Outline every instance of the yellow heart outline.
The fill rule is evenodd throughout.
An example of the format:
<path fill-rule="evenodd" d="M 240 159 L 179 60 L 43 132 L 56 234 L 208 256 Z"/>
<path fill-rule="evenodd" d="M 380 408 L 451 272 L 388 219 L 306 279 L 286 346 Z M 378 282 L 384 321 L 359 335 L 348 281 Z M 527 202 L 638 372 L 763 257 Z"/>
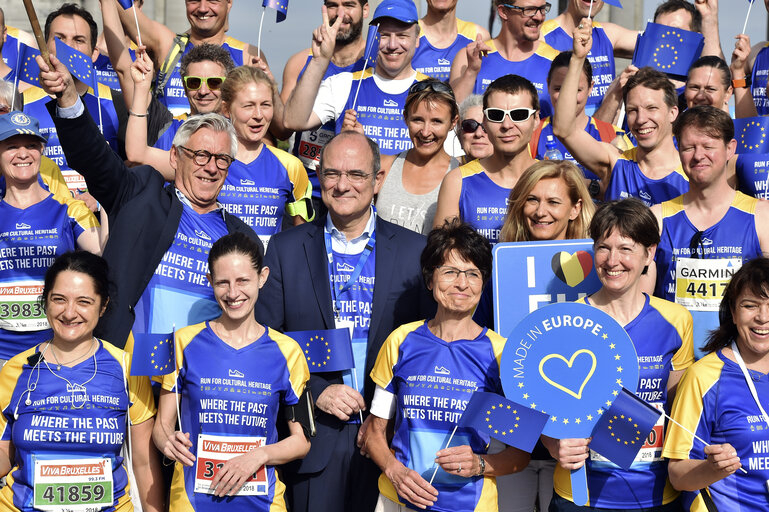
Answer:
<path fill-rule="evenodd" d="M 563 391 L 579 400 L 581 399 L 582 393 L 586 385 L 594 373 L 597 365 L 596 357 L 593 352 L 587 349 L 581 349 L 572 354 L 569 360 L 560 354 L 554 353 L 546 356 L 541 359 L 539 366 L 539 372 L 543 379 L 551 385 Z M 591 368 L 586 377 L 583 381 L 577 393 L 566 387 L 561 385 L 547 377 L 543 371 L 544 364 L 551 359 L 559 359 L 565 362 L 569 368 L 572 368 L 574 362 L 577 357 L 583 353 L 590 355 L 592 362 Z"/>

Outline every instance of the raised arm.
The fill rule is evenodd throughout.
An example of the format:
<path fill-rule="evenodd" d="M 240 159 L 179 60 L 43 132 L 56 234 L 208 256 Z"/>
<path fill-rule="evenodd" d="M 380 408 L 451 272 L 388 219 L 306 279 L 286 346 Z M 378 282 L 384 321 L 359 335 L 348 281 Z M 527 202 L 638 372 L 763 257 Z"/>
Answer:
<path fill-rule="evenodd" d="M 166 26 L 146 16 L 141 9 L 137 9 L 136 13 L 141 34 L 141 42 L 150 52 L 153 57 L 156 70 L 160 68 L 166 56 L 172 47 L 176 34 Z M 126 34 L 137 44 L 139 43 L 133 9 L 122 9 L 120 5 L 116 6 L 121 23 Z M 104 0 L 114 2 L 117 0 Z"/>
<path fill-rule="evenodd" d="M 118 9 L 123 9 L 117 5 L 116 0 L 100 0 L 105 40 L 111 64 L 118 77 L 126 108 L 131 109 L 130 101 L 133 95 L 133 83 L 130 77 L 130 68 L 132 61 L 125 40 L 125 33 L 121 24 Z"/>
<path fill-rule="evenodd" d="M 745 80 L 750 76 L 745 72 L 750 55 L 750 37 L 744 34 L 740 34 L 735 37 L 736 41 L 730 64 L 730 68 L 733 80 Z M 734 87 L 735 109 L 735 118 L 754 117 L 759 116 L 754 102 L 750 87 Z"/>
<path fill-rule="evenodd" d="M 696 8 L 700 13 L 702 17 L 702 34 L 704 37 L 704 44 L 702 56 L 716 56 L 725 60 L 725 57 L 721 47 L 719 31 L 718 14 L 718 0 L 696 0 L 694 3 Z"/>
<path fill-rule="evenodd" d="M 172 182 L 176 175 L 170 164 L 169 151 L 148 146 L 147 142 L 148 120 L 151 82 L 154 75 L 154 69 L 151 61 L 146 52 L 139 51 L 131 67 L 131 80 L 133 84 L 133 95 L 129 109 L 129 113 L 126 131 L 125 149 L 128 160 L 138 163 L 150 165 L 160 172 L 167 181 Z"/>
<path fill-rule="evenodd" d="M 584 18 L 574 32 L 573 37 L 573 45 L 574 51 L 570 60 L 568 71 L 561 88 L 559 99 L 554 110 L 553 123 L 553 133 L 565 146 L 578 162 L 595 173 L 603 181 L 608 179 L 612 168 L 618 157 L 616 149 L 610 144 L 598 141 L 591 135 L 584 130 L 577 128 L 575 113 L 577 109 L 577 93 L 584 62 L 592 46 L 592 30 L 588 19 Z"/>
<path fill-rule="evenodd" d="M 296 131 L 315 129 L 322 124 L 318 115 L 313 112 L 313 107 L 319 88 L 332 57 L 336 42 L 336 35 L 344 17 L 339 15 L 334 24 L 330 25 L 325 4 L 322 8 L 322 25 L 314 30 L 312 42 L 312 52 L 313 58 L 306 68 L 301 80 L 299 80 L 284 107 L 283 123 L 286 129 Z"/>
<path fill-rule="evenodd" d="M 601 23 L 614 49 L 614 53 L 615 57 L 619 57 L 628 58 L 632 57 L 637 39 L 638 31 L 629 29 L 613 23 Z"/>
<path fill-rule="evenodd" d="M 460 103 L 473 93 L 478 74 L 481 68 L 482 60 L 489 52 L 491 49 L 483 40 L 481 35 L 479 34 L 474 42 L 470 43 L 465 49 L 465 51 L 459 51 L 455 57 L 451 67 L 450 80 L 450 84 L 455 93 L 456 100 Z"/>

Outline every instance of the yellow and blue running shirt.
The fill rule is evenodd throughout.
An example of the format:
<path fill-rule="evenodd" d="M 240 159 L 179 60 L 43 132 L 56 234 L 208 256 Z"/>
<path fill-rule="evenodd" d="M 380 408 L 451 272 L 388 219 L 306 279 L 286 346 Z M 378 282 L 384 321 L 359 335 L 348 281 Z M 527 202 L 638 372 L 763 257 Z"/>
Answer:
<path fill-rule="evenodd" d="M 462 176 L 461 189 L 459 201 L 460 218 L 471 225 L 474 229 L 485 237 L 493 244 L 497 243 L 507 210 L 508 201 L 511 189 L 500 186 L 491 180 L 478 160 L 474 160 L 460 167 Z"/>
<path fill-rule="evenodd" d="M 313 190 L 312 197 L 320 199 L 320 185 L 316 170 L 319 165 L 321 150 L 336 133 L 336 123 L 332 119 L 315 130 L 296 132 L 292 150 L 292 154 L 300 159 L 305 168 Z M 363 56 L 351 65 L 342 68 L 330 61 L 323 77 L 324 81 L 328 77 L 345 72 L 355 72 L 363 69 L 365 61 Z M 303 67 L 297 77 L 297 82 L 301 78 L 312 58 L 311 50 Z"/>
<path fill-rule="evenodd" d="M 397 460 L 429 481 L 436 466 L 434 462 L 437 452 L 444 447 L 475 390 L 503 394 L 498 365 L 506 340 L 493 331 L 485 329 L 474 339 L 463 339 L 447 342 L 434 335 L 429 329 L 426 321 L 418 321 L 400 326 L 385 341 L 370 375 L 376 385 L 397 396 L 397 403 L 394 420 L 394 432 L 391 447 Z M 478 476 L 465 478 L 438 469 L 433 485 L 440 492 L 435 503 L 429 510 L 443 512 L 464 512 L 497 510 L 497 492 L 495 478 Z M 452 441 L 451 446 L 469 445 L 474 453 L 486 453 L 490 438 L 474 429 L 462 427 L 457 429 Z M 413 509 L 415 507 L 399 496 L 386 475 L 379 477 L 379 491 L 390 500 Z"/>
<path fill-rule="evenodd" d="M 474 23 L 461 20 L 457 18 L 457 36 L 452 44 L 445 48 L 437 48 L 431 44 L 424 33 L 423 22 L 419 20 L 420 32 L 419 43 L 412 60 L 412 66 L 416 71 L 448 83 L 453 60 L 457 53 L 465 49 L 468 45 L 476 40 L 478 33 L 477 27 Z"/>
<path fill-rule="evenodd" d="M 188 41 L 174 68 L 170 74 L 162 93 L 158 96 L 158 100 L 175 116 L 190 112 L 190 108 L 188 100 L 185 94 L 183 81 L 180 73 L 181 61 L 184 55 L 191 50 L 195 45 Z M 240 66 L 251 62 L 247 61 L 247 55 L 245 51 L 247 44 L 228 36 L 220 47 L 228 51 L 236 66 Z"/>
<path fill-rule="evenodd" d="M 586 112 L 590 115 L 595 112 L 600 105 L 608 88 L 615 78 L 615 70 L 614 49 L 601 23 L 593 21 L 592 40 L 592 47 L 587 57 L 592 67 L 593 85 L 586 107 Z M 560 52 L 573 51 L 573 38 L 559 25 L 554 18 L 543 23 L 541 33 L 546 43 Z"/>
<path fill-rule="evenodd" d="M 498 52 L 493 39 L 485 42 L 491 49 L 487 56 L 483 58 L 480 71 L 478 73 L 473 93 L 482 95 L 492 82 L 503 75 L 514 74 L 521 76 L 531 81 L 539 94 L 540 106 L 540 117 L 542 118 L 553 115 L 552 106 L 547 88 L 547 76 L 553 59 L 557 56 L 559 52 L 544 42 L 540 42 L 537 51 L 523 61 L 510 61 L 506 59 Z"/>
<path fill-rule="evenodd" d="M 74 498 L 87 499 L 86 486 L 92 497 L 104 496 L 111 504 L 97 510 L 127 512 L 133 509 L 128 493 L 129 484 L 121 451 L 126 440 L 128 418 L 134 426 L 154 417 L 155 407 L 149 379 L 145 377 L 127 376 L 129 354 L 104 341 L 97 340 L 99 344 L 95 355 L 72 367 L 62 366 L 60 370 L 42 358 L 37 366 L 30 366 L 28 358 L 38 352 L 39 346 L 14 356 L 0 371 L 0 429 L 2 440 L 12 442 L 15 452 L 14 466 L 7 476 L 7 485 L 0 490 L 0 510 L 32 512 L 35 490 L 44 503 L 55 504 L 53 510 L 65 510 Z M 95 474 L 111 479 L 113 488 L 111 496 L 90 483 L 89 476 Z"/>
<path fill-rule="evenodd" d="M 624 327 L 634 344 L 640 372 L 637 396 L 661 411 L 667 399 L 667 383 L 670 372 L 687 369 L 693 363 L 691 315 L 683 307 L 664 300 L 646 295 L 645 303 L 640 313 Z M 595 452 L 586 460 L 589 502 L 590 507 L 614 509 L 637 509 L 660 506 L 671 502 L 679 496 L 667 479 L 667 462 L 662 457 L 663 444 L 665 433 L 664 417 L 662 415 L 628 470 L 623 470 Z M 571 501 L 571 481 L 569 472 L 557 464 L 554 476 L 554 490 L 559 495 Z M 590 299 L 579 299 L 580 303 L 590 304 Z"/>
<path fill-rule="evenodd" d="M 719 350 L 704 357 L 695 363 L 684 375 L 678 386 L 671 417 L 709 444 L 729 443 L 734 447 L 747 473 L 737 472 L 712 484 L 708 487 L 711 498 L 719 511 L 763 512 L 769 509 L 769 494 L 766 487 L 769 475 L 769 429 L 747 386 L 744 376 L 736 362 L 729 359 Z M 662 455 L 668 459 L 701 460 L 706 458 L 702 442 L 693 438 L 691 434 L 671 423 Z M 769 376 L 748 369 L 761 404 L 769 403 Z M 682 492 L 684 509 L 693 512 L 708 512 L 700 492 Z"/>
<path fill-rule="evenodd" d="M 755 58 L 751 76 L 751 92 L 758 114 L 762 116 L 769 115 L 769 96 L 767 93 L 767 86 L 769 83 L 769 42 L 767 42 L 763 48 L 759 51 Z"/>
<path fill-rule="evenodd" d="M 178 378 L 173 373 L 161 377 L 163 389 L 181 394 L 181 431 L 190 434 L 191 452 L 197 457 L 193 468 L 175 463 L 170 496 L 170 512 L 201 512 L 226 510 L 256 512 L 274 512 L 287 510 L 283 497 L 285 488 L 273 466 L 262 466 L 236 497 L 218 498 L 201 490 L 209 488 L 217 466 L 235 455 L 245 453 L 257 446 L 273 444 L 278 441 L 276 422 L 284 420 L 278 408 L 297 403 L 309 378 L 308 366 L 300 347 L 294 340 L 269 328 L 261 337 L 245 347 L 236 349 L 221 340 L 207 322 L 185 327 L 175 333 L 176 365 L 179 369 Z"/>
<path fill-rule="evenodd" d="M 5 64 L 11 68 L 11 72 L 4 79 L 8 81 L 14 80 L 18 71 L 17 67 L 18 63 L 19 41 L 20 29 L 7 25 L 6 26 L 6 37 L 2 49 L 2 58 Z"/>
<path fill-rule="evenodd" d="M 757 154 L 740 154 L 736 155 L 735 168 L 735 172 L 737 179 L 738 190 L 749 196 L 756 197 L 760 199 L 767 199 L 769 192 L 769 183 L 767 171 L 769 168 L 769 154 L 765 153 Z"/>
<path fill-rule="evenodd" d="M 311 196 L 307 172 L 299 159 L 284 151 L 264 144 L 258 156 L 250 164 L 235 159 L 230 167 L 223 186 L 217 198 L 228 212 L 238 217 L 255 231 L 266 248 L 271 236 L 281 231 L 283 213 L 293 203 L 302 202 L 303 198 Z M 304 219 L 309 220 L 305 212 Z"/>
<path fill-rule="evenodd" d="M 42 292 L 45 272 L 57 256 L 75 249 L 78 238 L 85 230 L 99 226 L 98 220 L 82 201 L 50 195 L 45 199 L 24 209 L 15 208 L 4 201 L 0 201 L 0 359 L 8 359 L 52 337 L 45 313 L 37 298 Z"/>
<path fill-rule="evenodd" d="M 44 154 L 56 163 L 60 168 L 71 191 L 83 190 L 87 188 L 84 177 L 68 166 L 52 119 L 45 105 L 50 101 L 51 97 L 38 87 L 32 87 L 23 92 L 24 107 L 23 112 L 39 121 L 41 134 L 47 134 L 47 141 Z M 110 88 L 102 84 L 98 84 L 98 99 L 94 90 L 90 88 L 81 98 L 86 109 L 97 124 L 101 124 L 100 128 L 104 137 L 114 151 L 118 152 L 118 140 L 117 136 L 119 124 L 112 97 Z"/>
<path fill-rule="evenodd" d="M 605 196 L 606 201 L 631 197 L 636 197 L 649 206 L 663 202 L 683 194 L 688 191 L 689 187 L 688 179 L 680 165 L 665 177 L 658 179 L 651 179 L 643 173 L 637 161 L 637 147 L 626 150 L 616 162 L 612 170 Z"/>
<path fill-rule="evenodd" d="M 661 240 L 656 250 L 655 259 L 657 270 L 657 279 L 654 295 L 673 301 L 688 307 L 694 318 L 695 336 L 695 353 L 700 357 L 704 354 L 699 350 L 705 342 L 709 331 L 719 326 L 719 308 L 724 291 L 733 274 L 747 261 L 762 255 L 757 233 L 755 210 L 758 200 L 737 191 L 731 205 L 722 219 L 712 226 L 700 232 L 687 217 L 681 197 L 662 203 L 662 225 Z M 692 249 L 696 247 L 696 255 Z"/>
<path fill-rule="evenodd" d="M 206 276 L 208 269 L 207 259 L 209 251 L 215 241 L 228 233 L 221 208 L 205 214 L 197 214 L 188 204 L 183 204 L 183 210 L 175 238 L 158 265 L 134 309 L 135 317 L 132 333 L 169 333 L 175 328 L 216 318 L 221 312 Z"/>

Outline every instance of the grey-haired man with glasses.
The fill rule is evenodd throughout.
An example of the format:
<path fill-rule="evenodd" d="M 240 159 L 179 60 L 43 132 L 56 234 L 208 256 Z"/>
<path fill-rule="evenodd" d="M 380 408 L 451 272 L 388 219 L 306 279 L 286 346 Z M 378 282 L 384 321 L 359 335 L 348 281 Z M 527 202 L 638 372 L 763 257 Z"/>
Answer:
<path fill-rule="evenodd" d="M 168 333 L 173 329 L 218 317 L 219 310 L 206 279 L 208 248 L 224 234 L 241 231 L 261 244 L 255 233 L 238 218 L 227 213 L 216 199 L 238 148 L 234 129 L 227 119 L 216 113 L 201 114 L 185 121 L 176 133 L 170 155 L 170 165 L 175 171 L 175 182 L 167 185 L 160 173 L 150 166 L 127 167 L 117 154 L 110 149 L 91 117 L 85 110 L 67 68 L 52 55 L 52 70 L 38 57 L 41 68 L 41 84 L 47 93 L 58 96 L 46 105 L 59 133 L 62 147 L 70 165 L 84 176 L 89 190 L 109 214 L 110 235 L 103 253 L 109 265 L 110 277 L 115 286 L 110 308 L 100 320 L 96 335 L 124 347 L 132 333 Z"/>

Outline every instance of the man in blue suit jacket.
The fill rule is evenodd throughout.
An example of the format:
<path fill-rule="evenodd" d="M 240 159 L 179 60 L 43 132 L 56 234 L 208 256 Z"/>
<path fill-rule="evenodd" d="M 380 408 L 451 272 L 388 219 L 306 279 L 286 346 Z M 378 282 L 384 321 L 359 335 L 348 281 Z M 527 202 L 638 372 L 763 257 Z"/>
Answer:
<path fill-rule="evenodd" d="M 325 218 L 276 234 L 269 244 L 265 262 L 270 269 L 270 277 L 260 293 L 256 311 L 257 319 L 281 331 L 320 330 L 351 326 L 356 364 L 361 376 L 357 381 L 346 379 L 347 372 L 313 373 L 309 385 L 316 402 L 317 433 L 309 453 L 303 460 L 284 468 L 292 512 L 319 511 L 373 511 L 378 493 L 376 482 L 379 472 L 373 463 L 360 455 L 355 446 L 359 425 L 357 417 L 370 406 L 375 386 L 369 375 L 384 340 L 399 325 L 433 315 L 436 306 L 422 283 L 419 258 L 426 239 L 421 235 L 377 218 L 371 201 L 385 179 L 379 165 L 379 150 L 375 143 L 360 133 L 344 132 L 333 138 L 322 152 L 319 174 L 322 198 L 329 212 Z M 356 284 L 344 288 L 350 280 Z M 329 285 L 333 277 L 335 290 Z"/>

